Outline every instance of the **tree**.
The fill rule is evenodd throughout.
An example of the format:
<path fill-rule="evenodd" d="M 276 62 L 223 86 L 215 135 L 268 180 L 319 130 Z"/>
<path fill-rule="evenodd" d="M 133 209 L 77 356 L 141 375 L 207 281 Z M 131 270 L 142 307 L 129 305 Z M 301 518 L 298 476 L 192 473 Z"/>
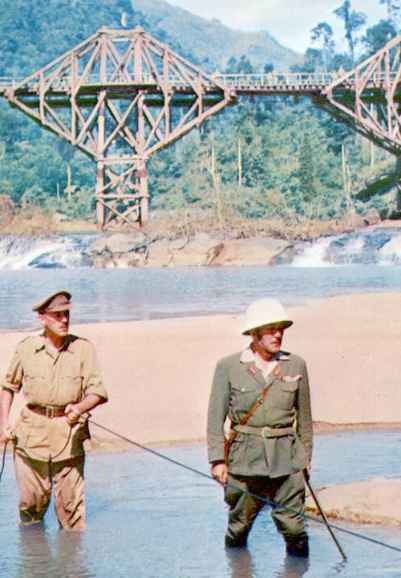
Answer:
<path fill-rule="evenodd" d="M 254 71 L 251 63 L 246 55 L 242 55 L 238 61 L 235 57 L 230 57 L 227 63 L 226 73 L 231 74 L 252 74 Z"/>
<path fill-rule="evenodd" d="M 313 149 L 308 132 L 305 132 L 300 149 L 299 156 L 299 168 L 300 190 L 305 207 L 311 204 L 316 195 L 315 178 L 315 167 L 314 158 L 316 153 Z"/>
<path fill-rule="evenodd" d="M 335 45 L 333 37 L 333 31 L 331 27 L 328 23 L 324 22 L 319 22 L 311 31 L 311 43 L 320 42 L 321 46 L 323 66 L 325 71 L 331 70 L 331 64 L 332 58 L 334 54 L 335 49 Z"/>
<path fill-rule="evenodd" d="M 352 62 L 353 64 L 355 61 L 355 48 L 358 41 L 355 35 L 366 22 L 366 14 L 352 10 L 351 4 L 351 0 L 345 0 L 343 4 L 333 12 L 339 18 L 344 21 L 343 22 L 345 33 L 345 37 L 347 41 Z"/>
<path fill-rule="evenodd" d="M 324 67 L 323 60 L 322 50 L 317 49 L 309 47 L 305 52 L 302 64 L 295 65 L 290 68 L 291 72 L 301 72 L 312 73 Z"/>
<path fill-rule="evenodd" d="M 242 55 L 238 63 L 237 70 L 236 72 L 242 74 L 252 74 L 254 71 L 251 63 L 246 55 Z"/>
<path fill-rule="evenodd" d="M 387 11 L 387 18 L 397 32 L 400 28 L 401 12 L 401 0 L 379 0 L 381 4 L 385 4 Z"/>
<path fill-rule="evenodd" d="M 367 51 L 366 57 L 375 53 L 379 50 L 392 38 L 397 35 L 397 32 L 390 20 L 381 20 L 379 23 L 367 29 L 365 35 L 362 39 L 362 44 L 366 47 Z"/>

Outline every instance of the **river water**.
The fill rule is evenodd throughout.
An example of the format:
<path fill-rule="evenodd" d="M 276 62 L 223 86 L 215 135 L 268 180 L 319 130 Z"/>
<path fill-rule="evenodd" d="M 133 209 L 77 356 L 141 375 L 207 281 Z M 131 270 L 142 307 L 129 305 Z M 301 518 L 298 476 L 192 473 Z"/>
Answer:
<path fill-rule="evenodd" d="M 343 564 L 325 528 L 315 522 L 310 522 L 311 556 L 309 562 L 287 559 L 283 544 L 272 523 L 267 509 L 260 514 L 251 533 L 249 548 L 228 554 L 223 546 L 226 517 L 221 488 L 213 482 L 143 451 L 135 450 L 121 453 L 91 453 L 87 465 L 87 501 L 88 529 L 80 535 L 59 531 L 52 508 L 48 513 L 44 528 L 19 528 L 17 523 L 15 483 L 11 456 L 7 456 L 6 469 L 0 488 L 0 539 L 2 546 L 0 565 L 0 578 L 129 578 L 325 578 L 399 578 L 401 574 L 401 554 L 338 532 L 337 536 L 349 559 Z M 369 479 L 376 476 L 399 477 L 401 472 L 399 453 L 401 434 L 392 432 L 348 432 L 317 436 L 312 481 L 315 486 Z M 154 449 L 191 467 L 208 473 L 205 445 L 199 443 Z M 336 523 L 341 526 L 401 548 L 401 529 Z"/>
<path fill-rule="evenodd" d="M 287 305 L 299 303 L 309 299 L 351 293 L 376 292 L 398 292 L 401 286 L 401 265 L 384 266 L 369 264 L 325 267 L 295 266 L 224 268 L 146 269 L 93 269 L 89 268 L 2 270 L 0 276 L 0 329 L 29 329 L 35 327 L 35 317 L 31 310 L 32 305 L 54 290 L 65 288 L 73 293 L 74 306 L 73 319 L 74 323 L 144 319 L 188 315 L 241 312 L 254 299 L 265 296 L 278 296 Z"/>
<path fill-rule="evenodd" d="M 64 288 L 72 291 L 74 300 L 73 322 L 118 321 L 188 315 L 241 312 L 251 300 L 264 296 L 279 296 L 285 304 L 295 304 L 310 299 L 348 293 L 398 291 L 401 285 L 401 228 L 367 229 L 334 237 L 326 237 L 310 243 L 295 243 L 291 257 L 284 259 L 285 263 L 267 267 L 217 268 L 165 268 L 97 269 L 88 266 L 87 248 L 99 235 L 72 235 L 34 238 L 11 236 L 0 236 L 0 330 L 15 329 L 26 330 L 36 326 L 31 306 L 50 292 Z"/>

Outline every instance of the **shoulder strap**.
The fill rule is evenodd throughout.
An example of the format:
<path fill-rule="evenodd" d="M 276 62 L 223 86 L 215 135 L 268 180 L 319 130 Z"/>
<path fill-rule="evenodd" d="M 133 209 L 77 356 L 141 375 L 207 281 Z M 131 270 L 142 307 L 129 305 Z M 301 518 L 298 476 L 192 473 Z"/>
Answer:
<path fill-rule="evenodd" d="M 243 426 L 247 424 L 250 419 L 254 414 L 257 408 L 264 403 L 272 384 L 271 380 L 263 389 L 257 399 L 247 412 L 239 422 L 239 425 Z M 232 430 L 229 435 L 229 436 L 225 441 L 225 460 L 227 464 L 229 450 L 232 443 L 235 439 L 239 432 Z M 247 369 L 248 374 L 252 376 L 255 381 L 259 382 L 256 378 L 255 374 L 250 365 Z M 280 371 L 277 365 L 271 374 L 275 377 L 280 376 Z"/>
<path fill-rule="evenodd" d="M 272 384 L 270 381 L 263 389 L 257 399 L 248 411 L 239 422 L 239 425 L 246 425 L 255 412 L 258 407 L 263 404 L 263 403 L 266 398 Z M 248 366 L 247 371 L 255 380 L 255 375 L 252 371 Z"/>

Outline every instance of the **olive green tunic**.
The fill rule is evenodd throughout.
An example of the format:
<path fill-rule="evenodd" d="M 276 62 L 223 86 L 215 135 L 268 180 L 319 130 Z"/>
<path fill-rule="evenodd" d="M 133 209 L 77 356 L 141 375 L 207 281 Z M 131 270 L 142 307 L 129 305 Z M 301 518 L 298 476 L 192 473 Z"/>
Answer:
<path fill-rule="evenodd" d="M 22 390 L 27 403 L 51 406 L 64 406 L 70 403 L 77 403 L 90 394 L 95 394 L 107 400 L 107 393 L 103 385 L 94 346 L 86 339 L 71 335 L 67 336 L 64 347 L 60 351 L 56 351 L 49 347 L 44 336 L 29 336 L 19 343 L 17 347 L 1 387 L 16 393 Z M 14 429 L 16 437 L 16 451 L 29 458 L 41 461 L 61 461 L 84 455 L 83 441 L 89 437 L 87 425 L 79 423 L 71 427 L 65 417 L 49 418 L 38 414 L 24 407 Z"/>
<path fill-rule="evenodd" d="M 224 424 L 227 417 L 231 419 L 231 428 L 235 427 L 256 401 L 264 387 L 271 385 L 268 394 L 246 425 L 256 427 L 283 428 L 294 427 L 294 433 L 280 437 L 264 437 L 247 433 L 238 433 L 231 447 L 228 466 L 230 474 L 238 476 L 266 476 L 273 478 L 289 475 L 301 470 L 310 464 L 312 452 L 312 422 L 308 376 L 305 362 L 300 356 L 281 351 L 277 358 L 278 362 L 274 373 L 280 373 L 277 378 L 271 373 L 265 378 L 261 370 L 256 366 L 254 353 L 248 349 L 243 352 L 222 359 L 217 363 L 209 402 L 207 435 L 209 462 L 214 463 L 224 460 Z"/>

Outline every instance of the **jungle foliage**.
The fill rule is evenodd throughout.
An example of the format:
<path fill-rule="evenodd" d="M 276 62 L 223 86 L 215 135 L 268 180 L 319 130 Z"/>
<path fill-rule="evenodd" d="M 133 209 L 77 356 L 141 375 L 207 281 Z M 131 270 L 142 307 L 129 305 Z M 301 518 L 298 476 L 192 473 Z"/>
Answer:
<path fill-rule="evenodd" d="M 217 218 L 224 212 L 255 218 L 277 217 L 330 219 L 339 217 L 352 209 L 362 212 L 373 206 L 386 213 L 386 202 L 381 190 L 367 200 L 359 193 L 381 175 L 393 172 L 394 158 L 368 142 L 305 99 L 294 100 L 287 97 L 244 99 L 153 158 L 149 162 L 150 186 L 153 208 L 161 210 L 186 207 L 215 209 Z M 0 102 L 0 194 L 9 196 L 16 207 L 38 205 L 71 218 L 94 218 L 95 167 L 92 161 L 55 136 L 43 130 L 20 112 Z M 82 41 L 101 26 L 118 27 L 148 26 L 146 14 L 133 10 L 130 0 L 112 0 L 98 3 L 92 0 L 6 0 L 0 15 L 0 51 L 1 55 L 0 76 L 21 77 L 35 70 Z M 294 65 L 294 70 L 345 70 L 374 52 L 398 31 L 399 15 L 389 1 L 388 18 L 368 28 L 364 27 L 365 14 L 354 11 L 350 0 L 345 0 L 335 12 L 344 27 L 344 52 L 336 52 L 332 28 L 325 22 L 317 23 L 311 32 L 311 47 L 307 50 L 302 63 Z M 181 48 L 179 28 L 174 34 L 158 27 L 153 12 L 151 33 L 194 62 L 202 62 L 193 45 L 192 52 Z M 227 72 L 260 72 L 247 53 L 225 59 Z M 263 69 L 270 72 L 276 65 L 274 55 L 267 54 Z M 207 66 L 212 70 L 217 62 L 209 61 Z"/>

